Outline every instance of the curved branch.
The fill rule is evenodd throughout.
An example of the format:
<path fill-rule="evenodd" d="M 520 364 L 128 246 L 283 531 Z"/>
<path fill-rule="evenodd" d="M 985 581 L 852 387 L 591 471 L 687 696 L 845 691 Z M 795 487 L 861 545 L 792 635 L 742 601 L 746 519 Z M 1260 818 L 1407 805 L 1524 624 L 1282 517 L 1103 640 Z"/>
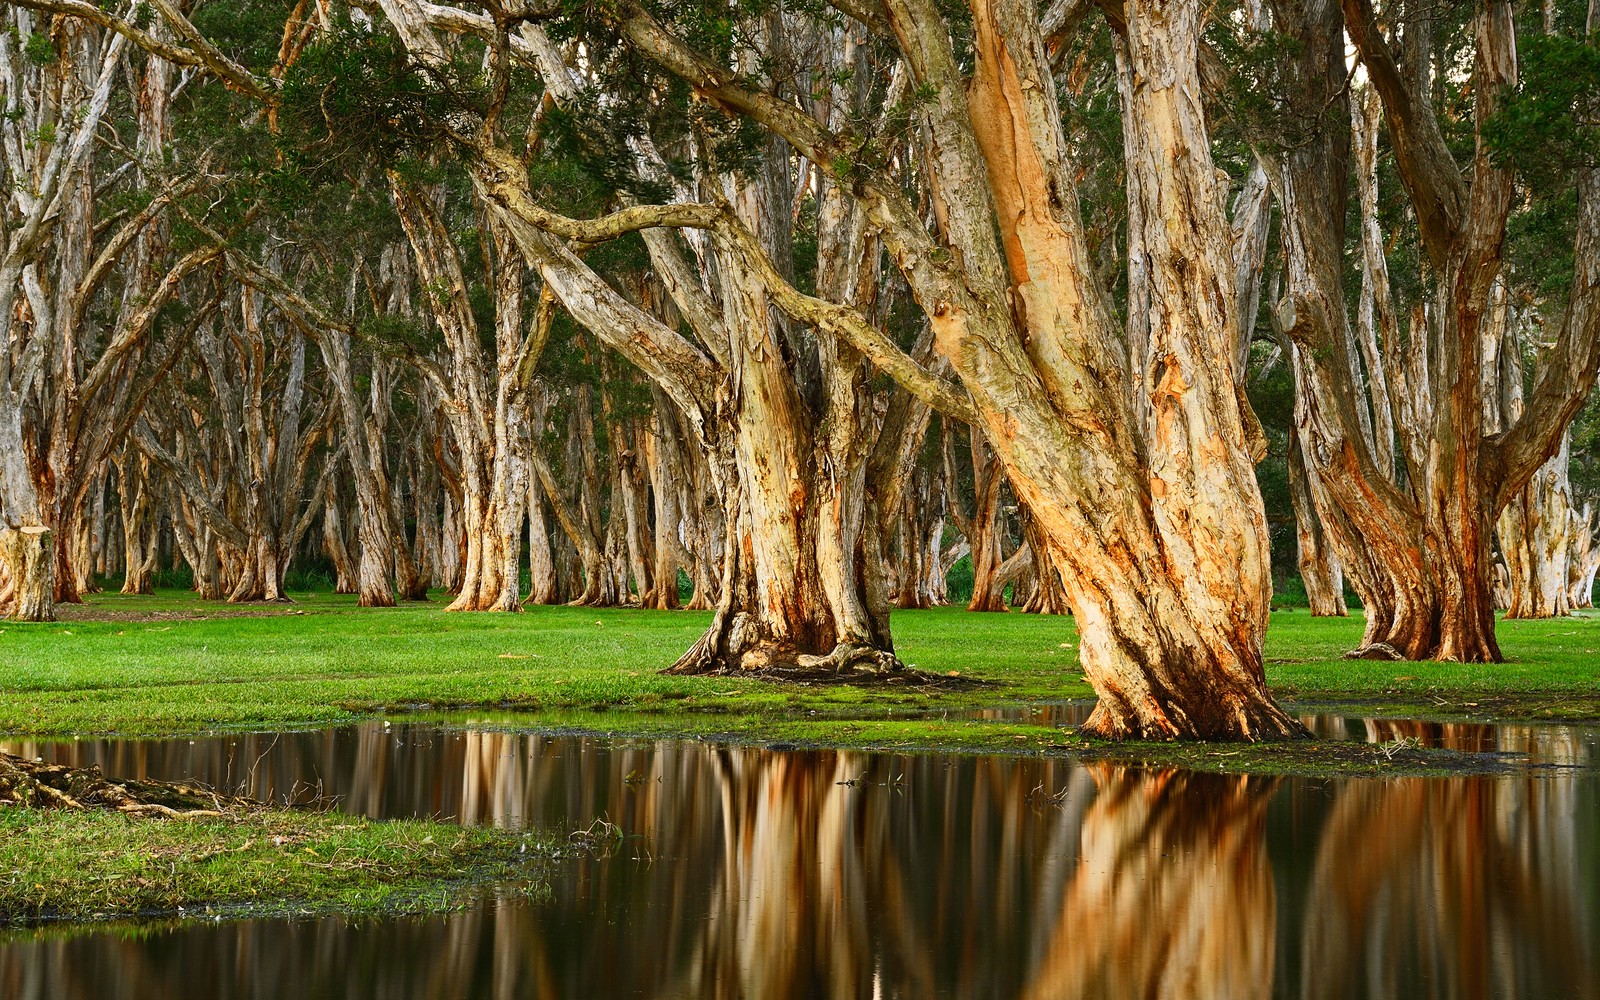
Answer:
<path fill-rule="evenodd" d="M 185 495 L 190 499 L 207 523 L 226 541 L 238 550 L 248 549 L 250 542 L 248 535 L 232 521 L 215 505 L 204 485 L 193 471 L 159 443 L 144 425 L 140 424 L 133 429 L 133 439 L 141 451 L 153 461 L 165 468 Z"/>
<path fill-rule="evenodd" d="M 1482 447 L 1482 469 L 1496 513 L 1504 509 L 1559 446 L 1564 432 L 1588 399 L 1600 370 L 1600 170 L 1587 169 L 1579 182 L 1579 221 L 1574 257 L 1574 274 L 1563 324 L 1554 347 L 1539 368 L 1533 391 L 1520 418 L 1503 433 L 1484 440 Z"/>
<path fill-rule="evenodd" d="M 1442 268 L 1461 226 L 1468 197 L 1459 167 L 1449 150 L 1435 117 L 1409 89 L 1391 49 L 1383 38 L 1371 0 L 1342 0 L 1346 31 L 1359 52 L 1370 79 L 1380 95 L 1399 171 L 1417 214 L 1419 230 L 1435 267 Z"/>
<path fill-rule="evenodd" d="M 978 424 L 979 417 L 973 402 L 965 391 L 939 378 L 921 365 L 855 309 L 803 293 L 782 277 L 753 234 L 730 214 L 719 231 L 751 270 L 760 277 L 774 304 L 788 316 L 843 339 L 865 355 L 871 363 L 916 397 L 943 414 L 970 424 Z"/>
<path fill-rule="evenodd" d="M 209 70 L 232 89 L 270 105 L 278 101 L 276 88 L 258 78 L 247 69 L 229 58 L 209 42 L 169 0 L 150 0 L 151 6 L 159 11 L 176 36 L 190 43 L 192 48 L 165 42 L 127 21 L 85 0 L 8 0 L 17 6 L 42 12 L 70 16 L 95 23 L 118 33 L 143 50 L 177 65 Z"/>

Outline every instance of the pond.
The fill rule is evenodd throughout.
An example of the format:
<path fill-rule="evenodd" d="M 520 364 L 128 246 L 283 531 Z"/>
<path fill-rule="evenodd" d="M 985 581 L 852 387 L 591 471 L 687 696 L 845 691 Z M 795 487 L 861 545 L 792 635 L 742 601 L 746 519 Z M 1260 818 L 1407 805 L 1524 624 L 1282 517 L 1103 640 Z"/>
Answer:
<path fill-rule="evenodd" d="M 1600 730 L 1549 726 L 1440 729 L 1437 725 L 1307 719 L 1327 734 L 1386 740 L 1402 735 L 1462 749 L 1513 754 L 1553 766 L 1496 777 L 1283 779 L 1078 764 L 1057 758 L 780 750 L 685 741 L 615 742 L 593 737 L 377 723 L 320 732 L 154 741 L 7 742 L 0 749 L 72 763 L 100 763 L 111 775 L 199 779 L 269 798 L 331 796 L 346 810 L 374 817 L 425 816 L 566 832 L 603 816 L 629 835 L 616 852 L 562 862 L 547 900 L 488 890 L 457 913 L 380 920 L 272 919 L 18 934 L 0 949 L 0 996 L 12 1000 L 114 1000 L 137 997 L 480 998 L 1179 998 L 1600 998 Z"/>

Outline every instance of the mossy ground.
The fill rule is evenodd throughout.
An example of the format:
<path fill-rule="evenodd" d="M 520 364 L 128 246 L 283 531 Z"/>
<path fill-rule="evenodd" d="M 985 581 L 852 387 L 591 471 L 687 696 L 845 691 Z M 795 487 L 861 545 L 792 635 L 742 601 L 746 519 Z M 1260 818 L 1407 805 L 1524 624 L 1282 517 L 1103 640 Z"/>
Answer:
<path fill-rule="evenodd" d="M 540 892 L 544 868 L 557 850 L 552 841 L 534 836 L 423 821 L 373 821 L 344 814 L 262 809 L 208 818 L 172 820 L 130 816 L 107 810 L 36 809 L 0 806 L 0 928 L 55 922 L 180 915 L 188 917 L 340 913 L 359 915 L 433 911 L 450 908 L 475 886 L 510 883 Z"/>
<path fill-rule="evenodd" d="M 972 719 L 974 710 L 1094 696 L 1078 668 L 1077 639 L 1071 618 L 942 610 L 897 612 L 893 623 L 899 655 L 924 671 L 983 682 L 935 691 L 903 685 L 802 685 L 733 677 L 671 677 L 658 672 L 696 639 L 708 620 L 706 613 L 535 607 L 520 615 L 445 613 L 441 600 L 391 609 L 359 609 L 350 597 L 297 593 L 295 605 L 231 607 L 168 591 L 154 597 L 96 595 L 52 625 L 0 624 L 0 734 L 178 734 L 225 729 L 298 729 L 402 712 L 433 716 L 470 707 L 479 721 L 500 710 L 519 713 L 509 724 L 630 735 L 711 735 L 766 742 L 993 752 L 1069 747 L 1075 753 L 1125 756 L 1137 749 L 1102 750 L 1054 726 Z M 1600 720 L 1600 615 L 1501 624 L 1499 634 L 1509 662 L 1498 664 L 1388 663 L 1341 659 L 1360 639 L 1361 619 L 1314 619 L 1301 610 L 1274 613 L 1266 647 L 1268 681 L 1280 697 L 1299 706 L 1338 707 L 1352 714 L 1485 720 Z M 1242 752 L 1250 769 L 1390 770 L 1397 759 L 1352 760 L 1350 746 L 1320 751 L 1279 747 Z M 1186 750 L 1152 748 L 1135 756 L 1164 759 L 1175 753 L 1200 766 L 1233 761 L 1192 745 Z M 1412 761 L 1424 772 L 1438 762 Z"/>

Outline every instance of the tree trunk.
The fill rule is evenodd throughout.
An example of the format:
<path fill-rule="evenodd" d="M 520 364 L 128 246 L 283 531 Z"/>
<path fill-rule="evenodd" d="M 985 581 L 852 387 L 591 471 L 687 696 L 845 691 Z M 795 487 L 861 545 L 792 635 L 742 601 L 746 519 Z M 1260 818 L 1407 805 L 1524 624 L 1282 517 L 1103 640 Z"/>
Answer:
<path fill-rule="evenodd" d="M 1081 664 L 1101 697 L 1084 730 L 1114 738 L 1283 737 L 1304 731 L 1270 699 L 1260 664 L 1270 591 L 1265 522 L 1231 363 L 1237 319 L 1231 288 L 1232 252 L 1198 100 L 1198 4 L 1128 3 L 1126 57 L 1120 74 L 1129 195 L 1130 319 L 1131 356 L 1117 364 L 1119 337 L 1082 277 L 1091 274 L 1078 216 L 1046 209 L 1073 187 L 1057 157 L 1062 142 L 1053 90 L 1025 80 L 1050 79 L 1041 50 L 1028 43 L 1031 12 L 1012 2 L 973 3 L 978 61 L 971 89 L 970 123 L 985 156 L 1009 273 L 1025 306 L 1026 357 L 1016 357 L 952 326 L 981 323 L 980 317 L 931 310 L 944 350 L 972 394 L 1018 498 L 1037 518 L 1078 619 Z M 1088 370 L 1129 370 L 1135 375 L 1132 414 L 1125 394 L 1095 393 Z M 994 378 L 997 366 L 1043 372 L 1043 393 Z M 1139 429 L 1148 468 L 1117 440 Z M 943 178 L 947 198 L 964 189 L 963 177 Z M 981 218 L 969 196 L 967 226 Z M 1027 122 L 1027 141 L 1018 141 L 1018 122 Z"/>
<path fill-rule="evenodd" d="M 369 457 L 361 409 L 356 396 L 347 335 L 337 331 L 325 331 L 317 339 L 325 361 L 330 384 L 341 415 L 342 454 L 351 471 L 357 499 L 359 552 L 356 584 L 360 607 L 393 607 L 396 603 L 392 582 L 390 552 L 393 540 L 388 530 L 387 495 L 374 472 L 375 458 Z"/>
<path fill-rule="evenodd" d="M 550 536 L 543 508 L 543 491 L 537 475 L 529 477 L 527 505 L 529 546 L 530 592 L 526 603 L 549 605 L 561 603 L 559 578 L 557 574 Z"/>
<path fill-rule="evenodd" d="M 1415 104 L 1403 90 L 1364 13 L 1347 23 L 1337 5 L 1282 7 L 1276 29 L 1297 40 L 1292 57 L 1280 67 L 1294 109 L 1318 125 L 1311 138 L 1288 148 L 1276 166 L 1275 185 L 1282 205 L 1289 294 L 1278 305 L 1279 323 L 1297 347 L 1297 421 L 1305 435 L 1305 458 L 1352 532 L 1351 544 L 1372 569 L 1351 572 L 1368 612 L 1367 636 L 1354 655 L 1489 662 L 1501 659 L 1494 632 L 1490 535 L 1498 488 L 1485 473 L 1482 337 L 1499 266 L 1511 191 L 1510 173 L 1491 164 L 1481 143 L 1473 167 L 1470 200 L 1423 94 Z M 1368 58 L 1374 85 L 1383 89 L 1392 145 L 1416 210 L 1428 262 L 1426 305 L 1416 304 L 1408 337 L 1401 338 L 1391 303 L 1376 225 L 1375 116 L 1370 112 L 1331 116 L 1324 111 L 1347 102 L 1346 31 Z M 1363 336 L 1379 328 L 1385 339 L 1378 349 L 1356 343 L 1347 314 L 1343 279 L 1347 121 L 1354 127 L 1363 224 Z M 1508 6 L 1492 0 L 1479 11 L 1474 93 L 1480 120 L 1516 76 Z M 1373 416 L 1392 404 L 1401 414 L 1392 426 L 1409 429 L 1402 453 L 1405 481 L 1399 480 Z M 1357 12 L 1361 0 L 1346 0 L 1345 9 Z"/>
<path fill-rule="evenodd" d="M 1511 619 L 1561 617 L 1571 613 L 1569 559 L 1571 552 L 1570 535 L 1573 519 L 1567 470 L 1570 462 L 1569 438 L 1564 436 L 1562 447 L 1535 475 L 1525 488 L 1500 515 L 1497 528 L 1507 576 L 1506 617 Z"/>
<path fill-rule="evenodd" d="M 335 594 L 354 594 L 359 592 L 358 568 L 350 553 L 341 508 L 342 498 L 337 485 L 337 478 L 331 478 L 325 487 L 326 493 L 323 505 L 323 549 L 335 571 Z M 343 460 L 341 455 L 337 452 L 329 456 L 329 461 L 339 462 Z"/>
<path fill-rule="evenodd" d="M 1056 567 L 1046 558 L 1041 558 L 1035 555 L 1032 584 L 1022 610 L 1030 614 L 1067 615 L 1072 614 L 1066 591 Z M 1048 552 L 1048 542 L 1031 515 L 1023 516 L 1023 534 L 1025 543 L 1035 554 Z"/>
<path fill-rule="evenodd" d="M 973 565 L 973 592 L 966 610 L 980 612 L 1002 612 L 1007 610 L 1004 595 L 1006 581 L 1000 578 L 999 571 L 1006 558 L 1003 549 L 1003 527 L 1001 499 L 1005 476 L 1001 464 L 992 457 L 978 430 L 974 428 L 971 436 L 974 491 L 974 506 L 967 533 Z"/>
<path fill-rule="evenodd" d="M 0 551 L 7 564 L 11 592 L 9 618 L 18 621 L 42 622 L 55 620 L 52 579 L 55 562 L 55 554 L 50 530 L 41 525 L 24 525 L 20 527 L 0 526 Z"/>
<path fill-rule="evenodd" d="M 148 460 L 130 443 L 121 450 L 116 463 L 124 558 L 124 579 L 121 592 L 125 594 L 153 595 L 153 573 L 157 564 L 159 519 L 153 515 L 154 499 Z"/>
<path fill-rule="evenodd" d="M 1292 429 L 1290 435 L 1288 473 L 1291 499 L 1296 521 L 1297 561 L 1311 614 L 1315 617 L 1347 617 L 1348 613 L 1344 592 L 1343 574 L 1338 556 L 1326 534 L 1314 500 L 1315 488 L 1305 463 L 1298 432 Z"/>
<path fill-rule="evenodd" d="M 1575 609 L 1593 608 L 1593 591 L 1596 574 L 1600 567 L 1600 544 L 1595 537 L 1595 515 L 1591 504 L 1586 501 L 1581 516 L 1575 513 L 1571 516 L 1569 534 L 1571 548 L 1569 555 L 1569 606 Z"/>
<path fill-rule="evenodd" d="M 868 510 L 866 475 L 871 443 L 864 410 L 865 371 L 857 351 L 828 338 L 818 343 L 815 368 L 784 362 L 786 330 L 770 308 L 761 280 L 748 270 L 740 250 L 719 237 L 723 314 L 738 394 L 728 450 L 718 457 L 728 522 L 721 600 L 709 631 L 671 668 L 678 673 L 796 668 L 841 673 L 899 668 L 891 640 L 878 514 Z M 835 185 L 824 186 L 819 214 L 818 288 L 848 295 L 865 249 L 860 220 Z M 729 196 L 741 218 L 772 255 L 789 254 L 784 215 L 786 176 L 769 165 L 758 183 L 728 182 Z M 819 379 L 816 395 L 806 398 L 811 378 Z"/>

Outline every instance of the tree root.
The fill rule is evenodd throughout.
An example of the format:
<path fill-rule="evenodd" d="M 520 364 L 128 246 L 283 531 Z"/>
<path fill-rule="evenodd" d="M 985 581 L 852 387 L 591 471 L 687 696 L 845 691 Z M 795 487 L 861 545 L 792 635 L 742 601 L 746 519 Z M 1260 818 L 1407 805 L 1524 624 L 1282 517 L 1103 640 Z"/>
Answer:
<path fill-rule="evenodd" d="M 1389 661 L 1403 661 L 1407 659 L 1405 655 L 1393 646 L 1384 642 L 1374 642 L 1349 651 L 1343 655 L 1345 659 L 1360 660 Z"/>
<path fill-rule="evenodd" d="M 97 766 L 78 768 L 28 759 L 0 752 L 0 805 L 79 810 L 102 809 L 136 815 L 169 818 L 216 818 L 225 814 L 262 808 L 264 803 L 245 797 L 226 795 L 199 786 L 161 781 L 110 781 Z"/>
<path fill-rule="evenodd" d="M 672 666 L 662 672 L 674 675 L 735 676 L 788 682 L 857 685 L 900 684 L 948 688 L 972 686 L 981 682 L 972 679 L 926 672 L 905 665 L 894 653 L 867 644 L 842 642 L 827 654 L 806 654 L 755 639 L 747 629 L 753 620 L 735 621 L 727 643 L 719 642 L 716 630 L 707 632 Z"/>
<path fill-rule="evenodd" d="M 906 667 L 894 653 L 864 644 L 840 642 L 829 654 L 821 655 L 798 654 L 795 658 L 796 668 L 802 671 L 826 672 L 838 674 L 855 672 L 888 673 L 905 671 Z"/>

